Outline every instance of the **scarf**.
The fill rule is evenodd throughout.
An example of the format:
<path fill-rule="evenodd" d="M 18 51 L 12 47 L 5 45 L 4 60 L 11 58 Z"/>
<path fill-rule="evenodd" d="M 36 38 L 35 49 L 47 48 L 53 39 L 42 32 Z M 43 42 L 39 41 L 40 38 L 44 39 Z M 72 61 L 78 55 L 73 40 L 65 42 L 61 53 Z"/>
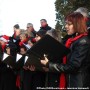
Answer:
<path fill-rule="evenodd" d="M 69 38 L 66 42 L 65 46 L 68 48 L 70 48 L 71 44 L 80 38 L 84 37 L 82 36 L 87 36 L 87 33 L 83 33 L 85 34 L 81 34 L 73 38 Z M 60 82 L 59 87 L 64 89 L 65 87 L 66 89 L 66 78 L 64 73 L 61 73 L 60 78 Z M 66 64 L 67 60 L 67 59 L 66 55 L 63 59 L 63 64 Z"/>
<path fill-rule="evenodd" d="M 16 87 L 20 88 L 20 75 L 17 75 L 16 82 Z"/>
<path fill-rule="evenodd" d="M 4 52 L 6 45 L 2 45 L 2 48 L 3 52 Z"/>
<path fill-rule="evenodd" d="M 19 41 L 19 46 L 21 46 L 25 43 L 27 43 L 28 39 L 28 38 L 24 40 L 20 42 Z"/>
<path fill-rule="evenodd" d="M 13 36 L 14 36 L 15 39 L 16 37 L 16 33 L 15 32 Z"/>

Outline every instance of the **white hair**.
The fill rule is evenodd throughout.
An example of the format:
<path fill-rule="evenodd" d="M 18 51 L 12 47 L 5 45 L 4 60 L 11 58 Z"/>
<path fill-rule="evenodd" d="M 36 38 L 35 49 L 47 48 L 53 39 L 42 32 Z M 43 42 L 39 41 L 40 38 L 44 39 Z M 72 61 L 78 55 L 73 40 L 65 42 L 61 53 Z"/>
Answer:
<path fill-rule="evenodd" d="M 61 42 L 61 32 L 57 30 L 53 29 L 49 30 L 48 30 L 46 34 L 50 35 L 52 37 L 58 41 Z"/>
<path fill-rule="evenodd" d="M 87 8 L 81 7 L 79 8 L 75 11 L 73 12 L 79 12 L 80 13 L 85 17 L 89 17 L 88 10 Z"/>
<path fill-rule="evenodd" d="M 27 26 L 32 26 L 33 28 L 33 24 L 31 23 L 27 23 Z"/>

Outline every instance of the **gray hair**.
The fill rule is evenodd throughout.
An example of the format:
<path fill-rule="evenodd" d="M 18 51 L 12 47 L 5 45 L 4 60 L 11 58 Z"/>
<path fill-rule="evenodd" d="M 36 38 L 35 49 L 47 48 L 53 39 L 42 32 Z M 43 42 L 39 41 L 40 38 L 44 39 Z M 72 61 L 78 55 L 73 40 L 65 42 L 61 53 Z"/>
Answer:
<path fill-rule="evenodd" d="M 59 30 L 51 29 L 52 30 L 48 30 L 46 34 L 47 34 L 51 36 L 58 41 L 61 42 L 61 32 Z"/>
<path fill-rule="evenodd" d="M 41 21 L 48 22 L 46 21 L 48 20 L 44 19 L 39 20 Z"/>
<path fill-rule="evenodd" d="M 20 35 L 25 35 L 26 37 L 27 39 L 28 37 L 28 33 L 27 35 L 26 30 L 22 29 L 21 30 Z"/>
<path fill-rule="evenodd" d="M 27 23 L 27 26 L 32 26 L 33 28 L 33 24 L 31 23 Z"/>
<path fill-rule="evenodd" d="M 79 8 L 75 11 L 73 12 L 79 12 L 80 13 L 85 17 L 89 17 L 88 10 L 87 8 L 81 7 Z"/>

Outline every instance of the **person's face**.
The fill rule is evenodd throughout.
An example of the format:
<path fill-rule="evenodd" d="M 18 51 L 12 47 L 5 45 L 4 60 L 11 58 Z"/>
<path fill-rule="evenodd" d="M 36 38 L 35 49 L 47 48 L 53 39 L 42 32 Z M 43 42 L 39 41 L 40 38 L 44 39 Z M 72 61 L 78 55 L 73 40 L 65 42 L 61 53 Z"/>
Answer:
<path fill-rule="evenodd" d="M 16 32 L 16 28 L 13 27 L 14 33 Z"/>
<path fill-rule="evenodd" d="M 65 27 L 68 35 L 71 35 L 75 33 L 75 30 L 74 30 L 72 22 L 68 21 L 66 21 L 66 23 Z"/>
<path fill-rule="evenodd" d="M 36 39 L 36 42 L 40 40 L 42 38 L 36 34 L 35 41 Z"/>
<path fill-rule="evenodd" d="M 14 34 L 15 32 L 17 36 L 20 35 L 21 31 L 18 29 L 14 28 Z"/>
<path fill-rule="evenodd" d="M 33 45 L 33 44 L 29 39 L 28 44 L 31 48 Z"/>
<path fill-rule="evenodd" d="M 23 34 L 20 35 L 20 40 L 22 41 L 26 39 L 26 36 Z"/>
<path fill-rule="evenodd" d="M 10 55 L 10 48 L 8 46 L 6 49 L 6 53 Z"/>
<path fill-rule="evenodd" d="M 5 42 L 1 40 L 0 39 L 0 44 L 3 45 L 7 44 L 5 43 L 7 42 Z"/>
<path fill-rule="evenodd" d="M 24 48 L 21 48 L 20 50 L 20 54 L 23 54 L 21 55 L 26 54 L 26 50 L 25 52 Z"/>
<path fill-rule="evenodd" d="M 48 25 L 46 24 L 48 23 L 43 20 L 40 21 L 42 27 Z"/>
<path fill-rule="evenodd" d="M 33 31 L 33 26 L 31 26 L 27 25 L 27 31 L 29 32 Z"/>

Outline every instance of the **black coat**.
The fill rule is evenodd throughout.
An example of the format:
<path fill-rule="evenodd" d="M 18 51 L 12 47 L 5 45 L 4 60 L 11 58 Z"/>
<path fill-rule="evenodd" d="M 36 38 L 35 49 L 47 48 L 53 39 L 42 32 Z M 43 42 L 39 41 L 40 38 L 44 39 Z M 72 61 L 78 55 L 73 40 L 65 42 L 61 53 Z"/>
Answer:
<path fill-rule="evenodd" d="M 44 27 L 40 27 L 39 31 L 40 30 L 46 30 L 47 31 L 53 29 L 49 26 L 47 25 Z"/>
<path fill-rule="evenodd" d="M 15 44 L 17 48 L 17 52 L 20 52 L 20 48 L 19 44 L 20 40 L 20 37 L 18 35 L 15 39 L 14 36 L 14 35 L 8 39 L 10 39 L 10 41 L 8 42 L 13 43 Z"/>
<path fill-rule="evenodd" d="M 36 35 L 36 31 L 34 30 L 32 31 L 34 38 Z"/>
<path fill-rule="evenodd" d="M 39 71 L 37 70 L 37 66 L 35 71 L 25 70 L 23 70 L 23 87 L 22 85 L 23 89 L 24 90 L 36 90 L 38 86 L 39 87 L 45 87 L 45 81 L 46 73 L 45 72 Z M 31 60 L 30 61 L 32 60 L 29 58 L 27 58 Z"/>
<path fill-rule="evenodd" d="M 73 43 L 70 48 L 71 49 L 71 53 L 67 56 L 67 63 L 65 64 L 58 64 L 60 63 L 56 64 L 51 62 L 49 63 L 49 67 L 50 71 L 57 71 L 61 73 L 62 72 L 64 72 L 66 74 L 67 86 L 68 87 L 87 87 L 87 82 L 86 84 L 87 80 L 88 73 L 87 69 L 90 65 L 90 40 L 87 36 L 83 36 L 85 37 L 80 38 Z"/>
<path fill-rule="evenodd" d="M 11 67 L 7 67 L 7 66 L 5 63 L 1 62 L 0 62 L 0 90 L 16 90 L 16 77 L 14 72 L 13 69 L 9 68 Z M 2 51 L 0 54 L 1 57 L 3 57 Z"/>

